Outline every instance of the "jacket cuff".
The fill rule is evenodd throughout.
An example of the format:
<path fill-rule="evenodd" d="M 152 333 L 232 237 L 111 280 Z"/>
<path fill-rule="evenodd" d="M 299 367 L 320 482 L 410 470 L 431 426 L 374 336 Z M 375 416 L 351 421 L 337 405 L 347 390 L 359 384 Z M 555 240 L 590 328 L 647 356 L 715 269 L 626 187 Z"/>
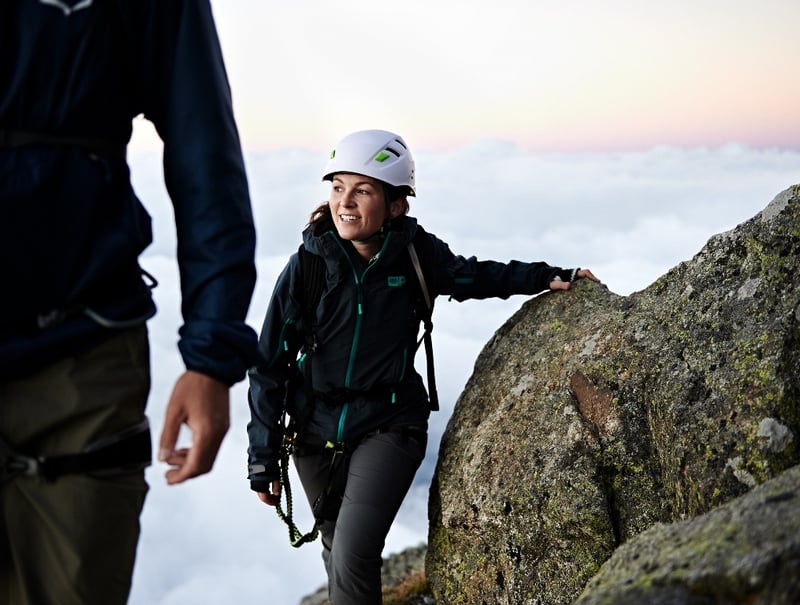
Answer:
<path fill-rule="evenodd" d="M 557 278 L 565 282 L 572 282 L 576 281 L 578 272 L 581 268 L 563 269 L 560 268 L 555 271 L 553 276 L 550 281 L 552 281 Z"/>
<path fill-rule="evenodd" d="M 275 480 L 280 479 L 280 470 L 277 463 L 266 465 L 259 463 L 250 463 L 248 466 L 248 478 L 251 483 L 251 487 L 255 484 L 259 484 L 259 486 L 267 485 L 267 487 Z M 257 489 L 254 491 L 261 491 L 263 490 Z"/>
<path fill-rule="evenodd" d="M 230 386 L 244 379 L 247 369 L 258 363 L 257 337 L 254 330 L 244 323 L 232 322 L 225 323 L 198 320 L 184 324 L 179 330 L 180 338 L 178 346 L 187 369 L 197 371 L 213 377 Z"/>

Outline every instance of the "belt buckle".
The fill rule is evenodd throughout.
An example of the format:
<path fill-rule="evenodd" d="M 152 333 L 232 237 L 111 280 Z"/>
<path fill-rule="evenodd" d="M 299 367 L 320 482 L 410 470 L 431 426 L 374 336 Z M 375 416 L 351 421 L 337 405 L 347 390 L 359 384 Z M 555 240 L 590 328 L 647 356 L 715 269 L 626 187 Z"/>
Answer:
<path fill-rule="evenodd" d="M 34 477 L 39 475 L 39 461 L 31 457 L 16 455 L 10 455 L 4 460 L 0 470 L 0 483 L 4 483 L 13 479 L 19 476 L 25 476 Z"/>

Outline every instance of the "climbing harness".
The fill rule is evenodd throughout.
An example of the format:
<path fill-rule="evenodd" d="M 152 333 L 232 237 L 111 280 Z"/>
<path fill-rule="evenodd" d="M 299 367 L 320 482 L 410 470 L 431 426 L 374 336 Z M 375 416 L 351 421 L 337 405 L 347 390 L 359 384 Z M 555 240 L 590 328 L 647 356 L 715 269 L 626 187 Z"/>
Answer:
<path fill-rule="evenodd" d="M 297 434 L 287 427 L 285 413 L 282 422 L 286 428 L 279 461 L 280 473 L 280 481 L 286 501 L 285 512 L 279 499 L 276 509 L 279 518 L 288 526 L 290 545 L 297 548 L 305 544 L 315 541 L 324 522 L 336 520 L 343 495 L 347 469 L 347 460 L 352 450 L 346 447 L 344 443 L 334 443 L 330 441 L 321 446 L 311 448 L 297 444 Z M 296 451 L 299 455 L 310 453 L 309 449 L 331 456 L 325 487 L 312 505 L 312 511 L 315 519 L 313 527 L 304 534 L 293 521 L 293 498 L 291 484 L 289 478 L 289 460 Z"/>
<path fill-rule="evenodd" d="M 0 436 L 0 484 L 22 477 L 38 478 L 50 482 L 69 474 L 109 475 L 140 470 L 151 464 L 151 439 L 149 423 L 147 419 L 118 433 L 95 441 L 77 454 L 61 454 L 45 456 L 33 456 L 19 451 Z"/>
<path fill-rule="evenodd" d="M 289 462 L 295 446 L 296 434 L 285 432 L 279 460 L 280 472 L 280 481 L 286 500 L 286 511 L 284 512 L 280 499 L 275 508 L 278 516 L 288 527 L 290 543 L 292 547 L 298 548 L 304 544 L 312 542 L 317 538 L 322 521 L 315 518 L 315 522 L 311 530 L 305 534 L 297 527 L 293 517 L 293 500 L 291 484 L 289 478 Z M 281 424 L 285 424 L 285 415 Z"/>

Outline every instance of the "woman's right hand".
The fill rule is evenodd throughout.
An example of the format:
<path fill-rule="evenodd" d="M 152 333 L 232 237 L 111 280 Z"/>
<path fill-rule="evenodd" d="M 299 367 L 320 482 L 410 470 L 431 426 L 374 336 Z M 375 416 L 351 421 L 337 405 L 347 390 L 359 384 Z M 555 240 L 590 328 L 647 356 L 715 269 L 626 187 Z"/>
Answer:
<path fill-rule="evenodd" d="M 273 480 L 271 487 L 271 493 L 257 492 L 257 495 L 261 501 L 270 506 L 275 506 L 279 504 L 281 493 L 281 485 L 279 480 Z"/>

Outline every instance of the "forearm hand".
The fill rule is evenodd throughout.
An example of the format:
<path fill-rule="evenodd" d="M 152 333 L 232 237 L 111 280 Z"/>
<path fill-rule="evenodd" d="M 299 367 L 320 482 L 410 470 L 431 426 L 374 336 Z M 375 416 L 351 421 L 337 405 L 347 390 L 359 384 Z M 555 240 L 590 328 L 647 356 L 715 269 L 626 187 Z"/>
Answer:
<path fill-rule="evenodd" d="M 562 276 L 568 280 L 573 270 L 552 266 L 544 262 L 528 263 L 514 260 L 504 263 L 493 261 L 479 261 L 474 257 L 467 259 L 463 257 L 456 257 L 451 265 L 452 297 L 457 300 L 495 298 L 507 298 L 513 295 L 528 295 L 537 294 L 548 289 L 554 278 Z"/>
<path fill-rule="evenodd" d="M 188 369 L 176 383 L 167 406 L 162 433 L 159 444 L 159 459 L 172 467 L 166 473 L 167 482 L 171 484 L 180 483 L 186 480 L 209 472 L 213 466 L 217 453 L 230 424 L 229 415 L 229 390 L 227 385 L 211 377 Z M 179 433 L 184 424 L 191 432 L 191 447 L 176 449 Z"/>

